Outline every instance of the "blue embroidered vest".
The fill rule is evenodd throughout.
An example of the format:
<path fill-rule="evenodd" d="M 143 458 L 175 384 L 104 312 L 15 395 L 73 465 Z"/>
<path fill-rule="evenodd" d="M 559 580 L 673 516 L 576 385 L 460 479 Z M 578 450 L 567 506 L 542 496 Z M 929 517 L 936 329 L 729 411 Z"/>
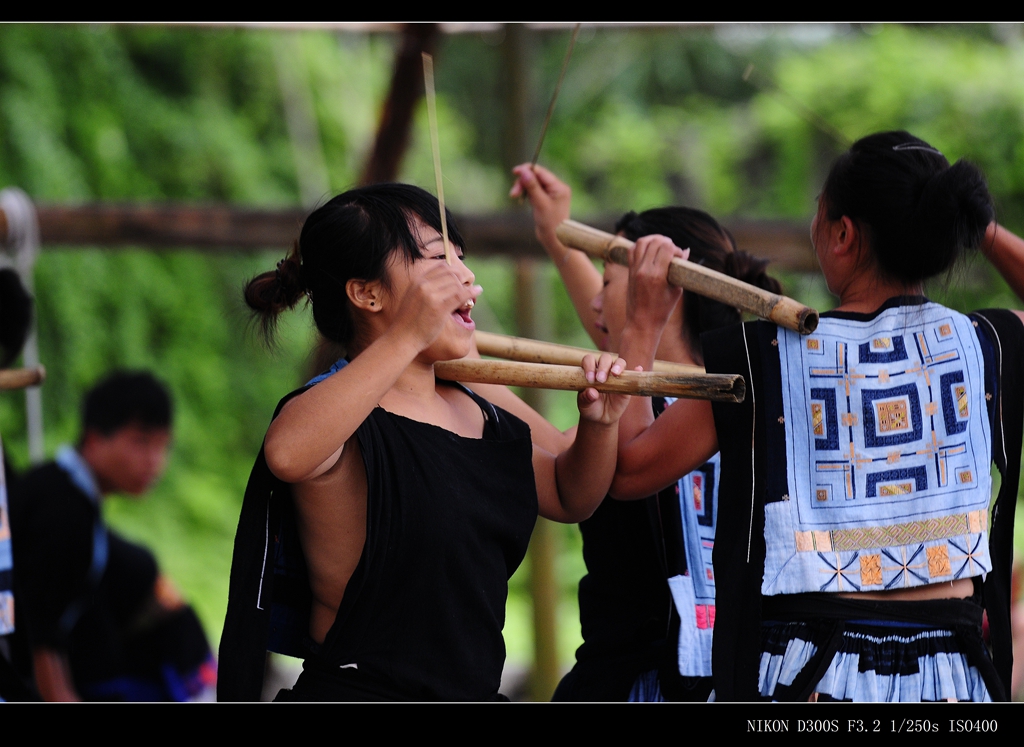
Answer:
<path fill-rule="evenodd" d="M 911 587 L 982 575 L 991 569 L 987 534 L 991 484 L 992 435 L 985 400 L 983 355 L 971 319 L 931 302 L 887 309 L 870 322 L 824 317 L 815 333 L 806 337 L 782 329 L 778 335 L 787 459 L 787 497 L 765 505 L 766 557 L 761 593 L 771 595 L 806 592 L 858 592 Z"/>
<path fill-rule="evenodd" d="M 680 630 L 678 646 L 678 662 L 680 675 L 692 677 L 708 677 L 712 674 L 711 659 L 715 613 L 715 579 L 712 561 L 718 506 L 718 488 L 721 476 L 720 454 L 715 454 L 707 463 L 680 479 L 677 484 L 688 573 L 670 577 L 668 581 L 680 620 Z"/>
<path fill-rule="evenodd" d="M 681 525 L 664 531 L 680 531 L 685 555 L 687 574 L 669 576 L 668 582 L 680 621 L 680 628 L 677 650 L 680 675 L 691 677 L 711 677 L 711 658 L 715 612 L 715 579 L 712 561 L 718 510 L 718 489 L 721 478 L 721 462 L 719 454 L 715 454 L 708 462 L 678 480 L 676 490 L 679 503 Z M 665 398 L 667 407 L 675 402 L 675 398 Z"/>

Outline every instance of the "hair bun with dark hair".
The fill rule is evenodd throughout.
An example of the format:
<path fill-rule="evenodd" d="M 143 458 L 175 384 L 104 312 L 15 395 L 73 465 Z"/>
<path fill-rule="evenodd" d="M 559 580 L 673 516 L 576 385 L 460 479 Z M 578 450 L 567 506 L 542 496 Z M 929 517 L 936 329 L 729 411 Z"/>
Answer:
<path fill-rule="evenodd" d="M 382 183 L 353 189 L 334 197 L 311 212 L 304 222 L 292 252 L 279 264 L 277 270 L 254 277 L 245 288 L 245 300 L 258 319 L 268 343 L 272 338 L 278 313 L 295 306 L 305 292 L 309 294 L 315 326 L 325 338 L 348 349 L 358 331 L 355 317 L 347 296 L 347 285 L 350 280 L 379 281 L 385 290 L 390 290 L 387 265 L 392 255 L 401 256 L 407 263 L 422 259 L 417 224 L 443 232 L 438 199 L 421 188 L 406 184 Z M 450 212 L 446 211 L 449 243 L 465 250 L 465 243 Z"/>
<path fill-rule="evenodd" d="M 629 233 L 628 229 L 639 216 L 637 212 L 631 210 L 624 214 L 616 223 L 614 227 L 614 233 Z"/>
<path fill-rule="evenodd" d="M 770 260 L 759 258 L 737 249 L 725 256 L 723 272 L 741 281 L 773 293 L 781 293 L 781 284 L 766 272 Z"/>
<path fill-rule="evenodd" d="M 255 276 L 244 287 L 244 298 L 246 303 L 258 318 L 262 334 L 268 342 L 272 339 L 278 316 L 283 311 L 294 307 L 306 290 L 302 277 L 301 257 L 298 240 L 296 240 L 291 251 L 285 258 L 279 261 L 276 270 Z"/>
<path fill-rule="evenodd" d="M 859 140 L 833 164 L 822 191 L 822 199 L 829 219 L 833 221 L 845 216 L 866 226 L 871 248 L 882 272 L 903 283 L 915 284 L 949 270 L 962 255 L 979 248 L 986 229 L 995 214 L 983 174 L 971 163 L 961 160 L 950 166 L 943 153 L 903 130 L 873 134 Z"/>
<path fill-rule="evenodd" d="M 969 162 L 960 160 L 947 169 L 931 177 L 923 184 L 916 209 L 908 223 L 908 227 L 916 235 L 923 246 L 932 248 L 932 252 L 925 252 L 915 260 L 923 277 L 929 277 L 941 273 L 968 252 L 976 250 L 982 242 L 986 228 L 995 215 L 985 180 L 979 169 Z"/>

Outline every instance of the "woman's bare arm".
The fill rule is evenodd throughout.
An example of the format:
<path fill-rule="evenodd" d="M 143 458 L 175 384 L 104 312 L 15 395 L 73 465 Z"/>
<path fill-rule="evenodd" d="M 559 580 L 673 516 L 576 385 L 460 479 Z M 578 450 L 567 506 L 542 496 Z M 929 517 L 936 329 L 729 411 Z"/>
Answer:
<path fill-rule="evenodd" d="M 628 395 L 602 395 L 592 388 L 579 393 L 580 420 L 575 439 L 570 447 L 556 456 L 535 444 L 533 461 L 541 516 L 565 523 L 575 523 L 589 517 L 605 497 L 615 473 L 615 459 L 618 437 L 618 421 L 629 399 Z M 609 375 L 615 376 L 622 372 L 625 362 L 604 353 L 597 362 L 589 355 L 584 358 L 583 365 L 591 381 L 605 381 Z"/>
<path fill-rule="evenodd" d="M 550 171 L 540 166 L 522 164 L 512 169 L 517 178 L 510 193 L 512 197 L 527 196 L 532 206 L 537 238 L 559 271 L 574 307 L 589 336 L 599 348 L 602 341 L 595 325 L 597 314 L 591 304 L 602 288 L 602 277 L 589 258 L 582 252 L 570 249 L 560 242 L 555 234 L 555 230 L 560 223 L 570 217 L 571 190 Z"/>
<path fill-rule="evenodd" d="M 265 455 L 271 471 L 280 479 L 289 483 L 303 482 L 324 473 L 338 461 L 345 443 L 422 350 L 437 337 L 451 313 L 479 293 L 479 287 L 466 287 L 450 268 L 438 263 L 401 300 L 395 323 L 340 371 L 287 403 L 269 428 L 265 440 Z"/>
<path fill-rule="evenodd" d="M 717 451 L 717 439 L 710 402 L 698 400 L 678 400 L 655 421 L 649 398 L 633 397 L 620 422 L 618 460 L 615 477 L 611 490 L 612 497 L 633 500 L 646 497 L 671 484 L 703 463 Z M 649 236 L 640 239 L 631 253 L 626 325 L 622 337 L 621 354 L 629 366 L 650 370 L 667 321 L 681 298 L 681 291 L 667 283 L 668 266 L 673 258 L 685 258 L 686 254 L 665 237 Z"/>
<path fill-rule="evenodd" d="M 1020 299 L 1024 300 L 1024 240 L 1002 226 L 992 221 L 988 226 L 982 246 L 983 253 L 996 268 L 1014 292 Z"/>

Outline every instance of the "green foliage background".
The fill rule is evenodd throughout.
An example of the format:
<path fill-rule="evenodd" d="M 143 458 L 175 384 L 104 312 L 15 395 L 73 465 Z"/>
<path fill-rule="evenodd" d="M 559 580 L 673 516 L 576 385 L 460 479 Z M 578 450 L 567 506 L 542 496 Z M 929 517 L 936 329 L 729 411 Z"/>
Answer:
<path fill-rule="evenodd" d="M 1017 26 L 825 27 L 728 26 L 715 28 L 583 29 L 541 157 L 573 186 L 575 217 L 684 202 L 715 214 L 809 219 L 828 163 L 843 147 L 800 115 L 800 106 L 811 109 L 849 140 L 876 130 L 908 128 L 954 158 L 969 157 L 987 173 L 1001 221 L 1020 233 L 1024 225 L 1024 53 Z M 223 201 L 252 206 L 298 205 L 300 192 L 275 59 L 309 87 L 330 192 L 352 186 L 364 161 L 390 77 L 395 38 L 347 33 L 125 26 L 0 25 L 0 186 L 18 185 L 39 202 L 176 200 Z M 165 477 L 146 502 L 110 501 L 110 522 L 155 548 L 163 565 L 197 606 L 214 640 L 224 612 L 231 540 L 245 481 L 277 399 L 304 379 L 312 335 L 305 311 L 285 320 L 276 352 L 262 349 L 248 331 L 239 291 L 247 277 L 272 267 L 279 255 L 45 247 L 35 277 L 42 359 L 50 371 L 44 393 L 48 453 L 76 438 L 80 395 L 112 366 L 150 367 L 171 385 L 177 402 L 174 453 Z M 441 142 L 448 203 L 461 213 L 519 208 L 506 200 L 501 34 L 483 33 L 446 37 L 437 54 Z M 931 293 L 956 308 L 1018 304 L 992 269 L 980 263 Z M 484 326 L 513 332 L 514 293 L 509 260 L 473 261 L 485 290 Z M 538 125 L 559 70 L 568 33 L 545 33 L 532 37 L 533 122 Z M 583 569 L 576 529 L 567 527 L 560 573 L 564 586 L 562 651 L 567 664 L 579 639 L 573 595 Z M 551 267 L 547 268 L 551 337 L 578 344 L 587 340 Z M 512 584 L 507 631 L 511 659 L 526 660 L 529 651 L 528 606 L 520 573 Z M 9 393 L 0 400 L 0 426 L 15 465 L 27 466 L 22 400 Z M 402 178 L 432 189 L 432 164 L 421 110 Z M 825 310 L 832 303 L 818 278 L 784 275 L 791 294 Z M 551 417 L 562 428 L 575 421 L 572 396 L 551 398 Z M 754 86 L 742 80 L 749 63 L 755 63 Z"/>

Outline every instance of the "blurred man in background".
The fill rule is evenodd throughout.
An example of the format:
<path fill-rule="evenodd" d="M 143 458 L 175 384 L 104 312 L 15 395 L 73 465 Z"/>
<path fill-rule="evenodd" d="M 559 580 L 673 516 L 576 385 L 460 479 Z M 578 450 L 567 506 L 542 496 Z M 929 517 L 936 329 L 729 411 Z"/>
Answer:
<path fill-rule="evenodd" d="M 146 548 L 125 539 L 104 525 L 101 503 L 112 494 L 143 496 L 163 472 L 171 438 L 172 404 L 166 388 L 147 372 L 117 372 L 107 377 L 87 394 L 83 411 L 82 433 L 77 447 L 64 446 L 53 461 L 31 470 L 12 490 L 12 531 L 16 572 L 22 594 L 20 620 L 28 626 L 36 686 L 45 700 L 212 700 L 217 670 L 206 637 L 196 616 L 167 578 L 160 574 L 154 555 Z"/>

